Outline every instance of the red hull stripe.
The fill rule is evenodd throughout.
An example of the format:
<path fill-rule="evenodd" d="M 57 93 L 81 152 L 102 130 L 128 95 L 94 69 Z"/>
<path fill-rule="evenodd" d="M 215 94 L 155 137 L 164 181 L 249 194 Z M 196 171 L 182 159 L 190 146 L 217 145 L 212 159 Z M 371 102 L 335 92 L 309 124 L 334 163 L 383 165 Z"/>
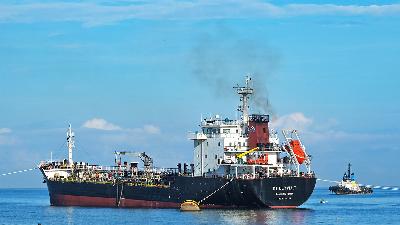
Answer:
<path fill-rule="evenodd" d="M 104 207 L 116 207 L 116 199 L 114 198 L 95 197 L 83 196 L 66 195 L 58 194 L 52 194 L 51 197 L 51 204 L 57 206 L 81 206 Z M 125 199 L 121 199 L 119 207 L 134 208 L 180 208 L 181 203 L 172 202 L 150 201 L 145 200 Z M 201 208 L 234 208 L 230 206 L 216 205 L 201 205 Z"/>
<path fill-rule="evenodd" d="M 270 208 L 277 209 L 286 209 L 297 208 L 297 206 L 270 206 Z"/>
<path fill-rule="evenodd" d="M 58 194 L 55 194 L 51 195 L 50 200 L 52 205 L 63 206 L 88 206 L 109 207 L 115 207 L 116 203 L 116 202 L 115 198 L 93 197 L 84 196 L 64 195 Z"/>
<path fill-rule="evenodd" d="M 121 199 L 120 206 L 120 207 L 135 208 L 180 208 L 180 203 L 171 202 L 151 201 L 144 200 L 126 199 Z"/>
<path fill-rule="evenodd" d="M 97 197 L 81 196 L 55 194 L 51 196 L 51 204 L 58 206 L 81 206 L 104 207 L 116 207 L 116 199 L 114 198 Z M 125 199 L 121 199 L 119 207 L 134 208 L 180 208 L 180 203 L 172 202 L 150 201 L 145 200 Z M 201 205 L 201 208 L 216 208 L 214 209 L 223 208 L 235 208 L 234 206 L 214 205 Z M 296 206 L 270 206 L 270 208 L 277 209 L 283 209 L 296 208 Z"/>

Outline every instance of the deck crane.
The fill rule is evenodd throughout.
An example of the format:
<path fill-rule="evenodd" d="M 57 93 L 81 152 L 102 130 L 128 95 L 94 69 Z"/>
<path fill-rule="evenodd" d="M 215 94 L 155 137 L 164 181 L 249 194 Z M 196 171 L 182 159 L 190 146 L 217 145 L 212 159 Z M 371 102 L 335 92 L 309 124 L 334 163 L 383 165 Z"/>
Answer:
<path fill-rule="evenodd" d="M 143 161 L 144 165 L 144 172 L 148 174 L 152 172 L 153 168 L 153 159 L 144 152 L 140 152 L 122 151 L 116 151 L 114 152 L 115 156 L 115 160 L 116 164 L 119 156 L 119 164 L 121 164 L 121 155 L 129 155 L 133 156 L 138 157 Z"/>

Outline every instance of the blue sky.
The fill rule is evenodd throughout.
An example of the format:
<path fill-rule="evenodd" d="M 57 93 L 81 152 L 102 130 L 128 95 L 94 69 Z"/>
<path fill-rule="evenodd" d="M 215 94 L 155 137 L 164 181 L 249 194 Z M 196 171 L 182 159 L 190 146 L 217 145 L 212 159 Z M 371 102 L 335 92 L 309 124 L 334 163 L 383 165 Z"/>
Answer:
<path fill-rule="evenodd" d="M 313 155 L 313 167 L 319 177 L 326 179 L 340 179 L 348 161 L 353 163 L 360 182 L 384 185 L 399 185 L 400 175 L 394 170 L 400 148 L 397 143 L 400 139 L 399 75 L 400 33 L 400 3 L 395 1 L 362 1 L 323 1 L 164 1 L 31 1 L 1 1 L 0 6 L 0 144 L 0 173 L 34 167 L 41 160 L 48 159 L 52 150 L 54 158 L 66 158 L 67 154 L 64 144 L 67 125 L 71 122 L 77 137 L 74 159 L 108 164 L 113 162 L 112 152 L 118 149 L 142 150 L 152 154 L 158 166 L 174 166 L 178 162 L 190 162 L 192 157 L 192 144 L 186 137 L 188 132 L 196 130 L 201 115 L 217 114 L 234 118 L 237 101 L 231 86 L 241 81 L 246 74 L 253 74 L 256 81 L 259 100 L 269 99 L 269 104 L 258 105 L 253 112 L 272 112 L 275 127 L 291 127 L 299 129 L 309 153 Z M 37 172 L 0 177 L 0 187 L 44 187 Z"/>

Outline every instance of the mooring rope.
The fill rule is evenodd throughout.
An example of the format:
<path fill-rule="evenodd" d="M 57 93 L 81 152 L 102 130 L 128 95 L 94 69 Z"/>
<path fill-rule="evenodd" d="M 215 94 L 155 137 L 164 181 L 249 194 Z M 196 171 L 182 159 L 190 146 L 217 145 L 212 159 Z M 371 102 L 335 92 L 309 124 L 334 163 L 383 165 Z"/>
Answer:
<path fill-rule="evenodd" d="M 321 181 L 333 183 L 341 183 L 338 181 L 336 181 L 324 179 L 317 178 L 317 181 Z"/>
<path fill-rule="evenodd" d="M 204 198 L 197 203 L 199 204 L 207 199 L 223 188 L 228 184 L 235 178 L 233 176 L 230 180 L 219 188 L 215 190 L 215 191 L 208 195 Z"/>
<path fill-rule="evenodd" d="M 38 168 L 36 168 L 37 167 L 33 168 L 27 169 L 11 172 L 1 174 L 1 176 L 6 176 L 20 173 L 32 171 Z"/>
<path fill-rule="evenodd" d="M 363 186 L 375 189 L 390 190 L 394 191 L 398 191 L 400 188 L 395 186 L 385 186 L 373 185 L 367 184 L 369 185 L 358 184 L 361 186 Z M 335 181 L 326 179 L 322 179 L 318 178 L 317 181 L 320 181 L 334 183 L 340 183 L 340 181 Z"/>

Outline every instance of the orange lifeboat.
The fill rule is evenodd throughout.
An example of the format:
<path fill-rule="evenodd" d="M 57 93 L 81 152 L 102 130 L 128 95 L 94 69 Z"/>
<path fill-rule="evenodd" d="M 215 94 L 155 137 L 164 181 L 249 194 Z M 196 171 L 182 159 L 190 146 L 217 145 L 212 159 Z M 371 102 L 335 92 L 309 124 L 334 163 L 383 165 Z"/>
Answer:
<path fill-rule="evenodd" d="M 299 164 L 302 164 L 304 162 L 305 158 L 305 153 L 301 146 L 300 141 L 298 140 L 291 140 L 290 143 L 291 148 L 292 148 L 295 155 Z"/>

